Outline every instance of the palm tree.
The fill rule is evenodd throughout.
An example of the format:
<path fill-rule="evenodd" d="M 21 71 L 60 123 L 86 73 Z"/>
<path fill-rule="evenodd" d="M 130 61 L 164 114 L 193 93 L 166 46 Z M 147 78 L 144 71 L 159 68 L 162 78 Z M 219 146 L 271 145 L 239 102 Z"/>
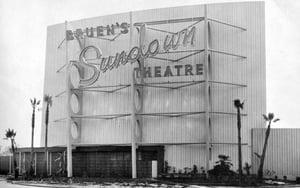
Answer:
<path fill-rule="evenodd" d="M 36 106 L 40 104 L 40 103 L 39 99 L 38 102 L 35 97 L 34 99 L 30 99 L 32 106 L 33 110 L 32 117 L 32 128 L 31 143 L 31 155 L 30 170 L 30 175 L 33 175 L 34 174 L 34 170 L 33 166 L 34 167 L 33 161 L 34 147 L 33 149 L 34 143 L 34 133 L 35 117 L 35 112 Z"/>
<path fill-rule="evenodd" d="M 238 164 L 239 178 L 241 183 L 242 179 L 242 173 L 243 175 L 242 166 L 242 157 L 241 140 L 241 117 L 240 110 L 243 109 L 244 101 L 242 104 L 239 99 L 235 99 L 237 100 L 234 100 L 234 105 L 237 110 L 237 121 L 238 137 Z"/>
<path fill-rule="evenodd" d="M 270 113 L 267 115 L 264 114 L 263 117 L 266 122 L 268 122 L 268 126 L 266 131 L 264 144 L 262 154 L 260 157 L 260 164 L 258 170 L 258 179 L 261 180 L 262 180 L 263 176 L 263 169 L 265 157 L 267 145 L 271 129 L 271 123 L 274 122 L 274 123 L 280 120 L 281 119 L 276 118 L 275 120 L 274 118 L 274 114 L 272 113 Z"/>
<path fill-rule="evenodd" d="M 7 131 L 6 129 L 5 139 L 10 139 L 11 143 L 12 151 L 13 155 L 13 159 L 14 173 L 15 179 L 17 179 L 19 174 L 19 172 L 17 167 L 16 154 L 15 156 L 16 149 L 16 145 L 15 140 L 16 132 L 12 129 L 8 129 Z"/>
<path fill-rule="evenodd" d="M 48 147 L 47 149 L 48 135 L 48 131 L 49 115 L 49 107 L 51 107 L 52 103 L 52 96 L 48 95 L 44 95 L 44 102 L 46 103 L 46 107 L 45 122 L 45 145 L 44 150 L 45 148 L 44 155 L 44 168 L 45 166 L 44 176 L 47 176 L 48 172 L 47 171 L 47 153 Z"/>

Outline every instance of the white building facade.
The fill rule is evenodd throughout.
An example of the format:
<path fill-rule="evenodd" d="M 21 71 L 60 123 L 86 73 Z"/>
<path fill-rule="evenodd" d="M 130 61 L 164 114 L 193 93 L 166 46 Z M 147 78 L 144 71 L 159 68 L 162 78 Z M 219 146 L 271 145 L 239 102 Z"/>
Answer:
<path fill-rule="evenodd" d="M 44 92 L 53 96 L 53 105 L 50 110 L 48 141 L 49 146 L 67 146 L 68 162 L 68 176 L 78 175 L 90 166 L 94 166 L 95 170 L 86 173 L 97 176 L 107 173 L 98 161 L 120 161 L 113 164 L 124 164 L 132 177 L 140 176 L 142 165 L 138 161 L 157 160 L 160 172 L 165 161 L 177 171 L 195 165 L 199 168 L 211 169 L 219 154 L 230 155 L 235 169 L 237 169 L 237 116 L 232 100 L 239 99 L 246 102 L 242 111 L 242 146 L 243 162 L 252 163 L 251 128 L 264 128 L 264 122 L 260 115 L 266 113 L 266 79 L 264 2 L 244 2 L 186 6 L 132 12 L 86 19 L 49 26 L 47 30 L 47 43 Z M 82 162 L 80 155 L 85 152 L 91 160 Z M 44 143 L 45 126 L 43 123 L 42 130 L 41 143 Z M 102 151 L 109 152 L 104 155 Z"/>

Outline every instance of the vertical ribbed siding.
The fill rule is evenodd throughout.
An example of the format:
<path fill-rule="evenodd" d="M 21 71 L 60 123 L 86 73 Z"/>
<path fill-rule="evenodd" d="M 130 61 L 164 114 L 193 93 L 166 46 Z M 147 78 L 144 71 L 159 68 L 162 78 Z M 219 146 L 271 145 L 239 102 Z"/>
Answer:
<path fill-rule="evenodd" d="M 242 117 L 242 143 L 249 144 L 242 147 L 243 163 L 247 162 L 251 164 L 251 128 L 256 127 L 263 127 L 263 121 L 260 115 L 265 113 L 266 107 L 265 49 L 264 22 L 264 2 L 247 2 L 245 3 L 212 4 L 208 6 L 208 17 L 246 28 L 248 30 L 244 31 L 213 22 L 210 22 L 212 39 L 211 46 L 212 49 L 218 50 L 240 55 L 246 56 L 247 58 L 232 57 L 215 53 L 212 53 L 212 80 L 247 85 L 247 87 L 243 87 L 213 84 L 212 87 L 212 111 L 232 112 L 236 113 L 233 103 L 234 99 L 246 100 L 242 112 L 248 115 Z M 212 115 L 213 142 L 237 143 L 237 139 L 236 116 L 220 115 Z M 218 154 L 225 154 L 230 156 L 234 164 L 234 168 L 237 168 L 237 145 L 213 145 L 213 157 L 212 161 L 216 161 Z"/>
<path fill-rule="evenodd" d="M 180 170 L 184 172 L 184 167 L 193 168 L 193 164 L 197 166 L 199 172 L 201 172 L 200 169 L 201 167 L 205 168 L 205 145 L 198 145 L 194 144 L 196 145 L 183 145 L 165 146 L 165 159 L 171 167 L 175 167 L 177 172 Z"/>
<path fill-rule="evenodd" d="M 287 175 L 288 179 L 295 180 L 295 178 L 300 176 L 300 150 L 298 144 L 300 141 L 300 129 L 272 129 L 269 137 L 264 166 L 264 176 L 268 177 L 265 171 L 274 171 L 273 178 L 276 174 L 278 178 L 282 178 Z M 266 129 L 253 129 L 253 151 L 261 155 L 265 137 L 265 133 Z M 253 171 L 257 172 L 259 164 L 259 159 L 253 154 Z"/>
<path fill-rule="evenodd" d="M 112 144 L 129 143 L 131 139 L 131 134 L 130 130 L 131 122 L 130 118 L 121 118 L 112 120 L 82 119 L 81 134 L 81 144 Z M 125 89 L 114 93 L 91 92 L 83 91 L 83 115 L 100 115 L 130 113 L 130 88 Z M 125 34 L 122 34 L 113 41 L 90 38 L 85 39 L 85 46 L 94 45 L 100 48 L 104 56 L 106 57 L 110 55 L 115 56 L 117 52 L 121 52 L 122 50 L 129 51 L 129 33 Z M 133 67 L 129 63 L 124 66 L 122 64 L 119 68 L 103 73 L 101 72 L 98 80 L 94 85 L 110 86 L 113 85 L 126 84 L 130 83 L 130 71 Z M 100 25 L 104 26 L 118 23 L 120 24 L 124 22 L 129 23 L 129 13 L 124 13 L 111 16 L 107 16 L 71 22 L 69 25 L 71 26 L 73 30 L 80 28 L 93 27 L 95 28 Z M 73 55 L 75 59 L 78 59 L 78 54 L 81 53 L 73 49 Z M 88 53 L 87 58 L 95 58 L 94 53 Z M 95 63 L 100 63 L 100 61 L 89 61 Z M 70 41 L 76 43 L 76 41 Z"/>
<path fill-rule="evenodd" d="M 121 52 L 123 50 L 128 51 L 130 50 L 129 43 L 129 32 L 126 34 L 122 34 L 113 41 L 104 40 L 93 38 L 86 38 L 85 42 L 85 46 L 94 45 L 101 49 L 103 55 L 102 56 L 106 57 L 110 55 L 115 56 L 117 52 Z M 83 29 L 92 27 L 96 28 L 98 26 L 105 26 L 118 23 L 120 24 L 124 22 L 129 23 L 129 13 L 121 13 L 123 14 L 118 14 L 93 18 L 78 20 L 80 21 L 73 21 L 69 23 L 70 27 L 74 30 L 81 28 Z M 93 85 L 110 85 L 125 84 L 129 83 L 130 79 L 131 79 L 130 75 L 130 71 L 132 67 L 129 63 L 124 66 L 122 64 L 119 68 L 108 71 L 104 73 L 100 73 L 99 80 Z M 74 50 L 73 55 L 74 59 L 78 60 L 79 51 Z M 92 53 L 88 53 L 88 57 L 95 58 Z M 106 36 L 103 38 L 108 38 L 113 39 L 116 35 L 114 36 Z M 72 40 L 75 46 L 79 46 L 78 45 L 76 40 Z M 100 63 L 100 61 L 88 61 L 94 63 Z M 89 99 L 89 97 L 86 97 L 87 102 Z M 108 102 L 114 102 L 112 101 L 105 101 Z M 91 99 L 93 103 L 94 99 Z"/>
<path fill-rule="evenodd" d="M 59 44 L 64 40 L 65 35 L 64 28 L 64 24 L 58 24 L 60 25 L 49 26 L 47 30 L 47 43 L 46 52 L 47 50 L 46 58 L 45 73 L 44 90 L 44 94 L 48 94 L 52 96 L 53 100 L 53 104 L 50 110 L 49 122 L 48 135 L 49 140 L 48 141 L 48 146 L 63 145 L 66 143 L 67 134 L 67 130 L 64 122 L 54 122 L 54 120 L 65 118 L 65 98 L 63 93 L 61 96 L 56 97 L 56 95 L 64 91 L 65 89 L 65 72 L 63 68 L 58 74 L 56 71 L 65 64 L 65 43 L 62 44 L 60 48 L 58 48 Z M 45 116 L 45 110 L 43 110 L 41 136 L 41 146 L 44 146 L 45 126 L 44 122 Z"/>
<path fill-rule="evenodd" d="M 216 84 L 212 84 L 212 111 L 227 112 L 235 112 L 232 101 L 237 98 L 245 99 L 245 109 L 241 112 L 249 114 L 242 118 L 242 142 L 249 144 L 243 147 L 243 161 L 250 163 L 251 141 L 250 132 L 251 128 L 260 128 L 264 125 L 260 114 L 265 114 L 266 106 L 265 81 L 265 55 L 264 32 L 264 2 L 249 2 L 242 3 L 208 4 L 208 17 L 216 19 L 247 28 L 246 32 L 210 21 L 211 31 L 211 49 L 248 56 L 246 59 L 211 53 L 211 79 L 216 81 L 246 84 L 247 88 Z M 143 116 L 142 136 L 143 143 L 153 143 L 157 144 L 172 143 L 205 142 L 206 134 L 204 124 L 204 115 L 199 115 L 174 118 Z M 187 112 L 204 111 L 204 86 L 200 84 L 176 90 L 144 87 L 144 105 L 143 109 L 144 113 L 159 112 Z M 122 118 L 114 120 L 102 120 L 82 119 L 81 144 L 110 144 L 129 143 L 131 136 L 130 128 L 131 122 L 130 118 Z M 56 48 L 64 37 L 64 24 L 48 27 L 47 52 L 45 83 L 45 93 L 58 93 L 64 90 L 65 73 L 55 74 L 56 69 L 65 63 L 63 44 L 60 50 Z M 130 113 L 130 89 L 124 89 L 114 93 L 103 93 L 83 92 L 83 115 Z M 171 166 L 176 166 L 177 170 L 186 167 L 190 167 L 195 163 L 198 167 L 204 166 L 205 150 L 204 145 L 166 145 L 165 158 Z M 141 22 L 200 17 L 204 15 L 204 5 L 179 7 L 133 12 L 133 23 Z M 212 114 L 212 143 L 237 143 L 236 116 Z M 113 55 L 117 52 L 130 50 L 129 33 L 119 36 L 114 42 L 96 39 L 86 39 L 86 45 L 97 45 L 102 51 L 104 56 Z M 68 27 L 73 30 L 80 28 L 93 27 L 125 22 L 129 23 L 129 13 L 125 13 L 76 21 L 68 23 Z M 102 74 L 95 85 L 113 85 L 130 83 L 130 72 L 135 65 L 128 64 Z M 170 62 L 147 58 L 144 66 L 160 66 L 203 63 L 205 58 L 202 53 L 177 62 Z M 212 149 L 212 162 L 216 161 L 218 154 L 226 154 L 232 157 L 234 164 L 237 160 L 237 145 L 215 144 Z M 65 144 L 66 132 L 60 130 L 66 122 L 59 122 L 49 130 L 51 133 L 49 145 L 60 145 Z M 195 46 L 179 47 L 178 50 L 203 49 L 204 36 L 203 21 L 196 25 Z M 183 76 L 177 77 L 146 78 L 145 82 L 183 81 L 190 80 L 203 80 L 203 76 Z M 54 119 L 65 115 L 65 97 L 54 98 L 54 104 L 52 109 Z M 184 23 L 154 25 L 150 27 L 176 32 L 195 22 L 184 22 Z M 145 40 L 145 45 L 157 38 L 162 46 L 164 37 L 168 34 L 146 29 Z M 69 41 L 69 59 L 77 59 L 80 52 L 77 40 Z M 157 56 L 175 59 L 187 54 L 168 54 Z M 138 45 L 138 32 L 134 28 L 132 45 Z M 50 64 L 53 60 L 57 64 Z"/>
<path fill-rule="evenodd" d="M 145 116 L 143 118 L 143 138 L 143 142 L 148 143 L 172 143 L 205 142 L 205 137 L 204 116 L 201 114 L 190 116 L 186 116 L 174 118 Z M 203 88 L 203 84 L 199 84 L 179 89 L 167 89 L 151 88 L 145 87 L 144 92 L 144 107 L 143 109 L 145 113 L 162 112 L 198 112 L 204 110 L 204 100 L 202 100 L 204 93 Z M 203 5 L 199 6 L 193 6 L 169 8 L 134 12 L 133 14 L 134 22 L 144 23 L 145 22 L 165 20 L 175 19 L 192 18 L 203 16 Z M 176 33 L 194 23 L 194 22 L 182 22 L 166 24 L 150 25 L 146 29 L 146 43 L 148 43 L 155 39 L 159 39 L 162 52 L 162 48 L 165 36 L 170 34 L 152 30 L 149 28 L 164 30 Z M 203 54 L 198 54 L 176 62 L 171 62 L 166 60 L 148 59 L 145 60 L 145 67 L 161 66 L 163 71 L 166 66 L 170 66 L 190 64 L 194 65 L 199 63 L 203 63 Z M 203 39 L 204 35 L 203 28 L 203 22 L 196 24 L 195 42 L 194 46 L 188 45 L 185 47 L 179 45 L 178 51 L 187 50 L 203 49 Z M 144 82 L 159 82 L 197 80 L 203 80 L 203 76 L 183 76 L 179 77 L 144 78 Z M 171 59 L 177 59 L 190 53 L 179 53 L 177 54 L 160 54 L 156 56 Z M 180 145 L 179 149 L 185 147 Z"/>

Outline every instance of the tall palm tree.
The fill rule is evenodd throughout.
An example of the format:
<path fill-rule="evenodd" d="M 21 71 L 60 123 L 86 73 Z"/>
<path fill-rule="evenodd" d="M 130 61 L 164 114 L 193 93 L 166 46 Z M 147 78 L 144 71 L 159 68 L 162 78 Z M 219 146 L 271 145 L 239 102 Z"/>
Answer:
<path fill-rule="evenodd" d="M 44 176 L 47 176 L 48 175 L 47 168 L 47 150 L 48 150 L 47 146 L 48 140 L 48 131 L 49 115 L 49 107 L 53 106 L 52 105 L 52 96 L 48 95 L 44 95 L 44 102 L 46 103 L 46 107 L 45 122 L 45 145 L 44 150 L 45 148 L 44 153 L 44 168 L 45 166 Z"/>
<path fill-rule="evenodd" d="M 31 154 L 30 169 L 30 175 L 33 175 L 34 173 L 34 166 L 33 161 L 34 147 L 33 149 L 34 143 L 34 135 L 35 119 L 35 110 L 38 104 L 39 106 L 40 102 L 38 99 L 37 101 L 35 97 L 34 99 L 30 99 L 31 104 L 33 109 L 32 118 L 32 128 L 31 143 Z"/>
<path fill-rule="evenodd" d="M 268 126 L 266 131 L 264 144 L 262 154 L 260 157 L 260 164 L 258 170 L 258 179 L 261 180 L 262 180 L 263 176 L 263 169 L 265 157 L 266 151 L 267 146 L 270 133 L 271 129 L 271 123 L 274 122 L 274 123 L 280 120 L 281 119 L 276 118 L 275 120 L 274 118 L 274 114 L 272 113 L 268 113 L 268 115 L 265 115 L 264 113 L 263 117 L 266 122 L 268 122 Z"/>
<path fill-rule="evenodd" d="M 244 101 L 242 104 L 239 99 L 235 99 L 237 100 L 234 100 L 234 105 L 237 110 L 237 121 L 238 137 L 238 167 L 240 183 L 242 180 L 242 172 L 243 174 L 242 167 L 242 157 L 241 140 L 241 115 L 240 110 L 243 109 Z"/>
<path fill-rule="evenodd" d="M 15 156 L 16 150 L 16 145 L 15 140 L 16 132 L 12 129 L 8 129 L 7 131 L 6 129 L 5 139 L 10 139 L 11 143 L 12 151 L 13 155 L 13 159 L 14 173 L 15 179 L 19 178 L 18 177 L 19 173 L 17 166 L 16 155 Z"/>

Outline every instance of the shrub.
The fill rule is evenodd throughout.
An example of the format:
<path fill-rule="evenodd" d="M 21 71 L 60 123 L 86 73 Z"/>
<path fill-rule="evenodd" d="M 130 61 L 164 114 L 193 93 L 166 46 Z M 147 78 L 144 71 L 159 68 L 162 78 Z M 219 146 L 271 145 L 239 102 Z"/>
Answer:
<path fill-rule="evenodd" d="M 198 174 L 198 169 L 196 165 L 193 165 L 193 170 L 192 168 L 191 174 L 194 175 Z"/>
<path fill-rule="evenodd" d="M 246 162 L 244 167 L 244 171 L 245 170 L 247 175 L 251 175 L 250 174 L 251 165 L 250 165 Z"/>
<path fill-rule="evenodd" d="M 171 170 L 171 166 L 169 166 L 168 161 L 164 161 L 164 166 L 163 173 L 167 173 Z"/>
<path fill-rule="evenodd" d="M 213 169 L 208 171 L 209 175 L 211 176 L 218 177 L 216 178 L 223 176 L 232 176 L 236 173 L 230 169 L 233 165 L 230 161 L 231 161 L 229 156 L 224 155 L 220 155 L 218 156 L 219 160 L 215 162 L 217 163 L 216 164 L 213 168 Z"/>

